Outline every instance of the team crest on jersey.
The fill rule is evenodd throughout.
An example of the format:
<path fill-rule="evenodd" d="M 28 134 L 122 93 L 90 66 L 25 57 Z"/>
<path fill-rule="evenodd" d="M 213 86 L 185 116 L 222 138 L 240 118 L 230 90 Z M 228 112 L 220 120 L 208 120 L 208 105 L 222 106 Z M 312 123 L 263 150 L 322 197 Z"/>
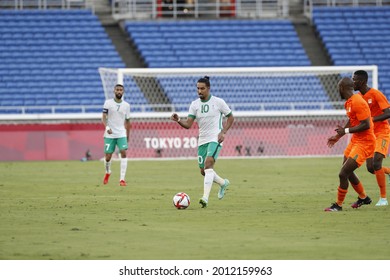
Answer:
<path fill-rule="evenodd" d="M 372 104 L 372 99 L 368 99 L 367 103 L 368 101 L 368 104 Z"/>

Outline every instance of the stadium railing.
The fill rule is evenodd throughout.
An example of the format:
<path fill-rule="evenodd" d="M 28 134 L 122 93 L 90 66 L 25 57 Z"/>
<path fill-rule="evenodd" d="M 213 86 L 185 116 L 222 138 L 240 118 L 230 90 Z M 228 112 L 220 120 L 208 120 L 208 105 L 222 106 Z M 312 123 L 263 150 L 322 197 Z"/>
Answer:
<path fill-rule="evenodd" d="M 228 0 L 204 1 L 166 0 L 116 0 L 112 0 L 112 14 L 114 18 L 118 20 L 123 19 L 148 19 L 165 18 L 181 18 L 190 17 L 194 18 L 209 17 L 253 18 L 276 17 L 280 18 L 289 16 L 289 1 L 283 0 L 249 0 Z"/>
<path fill-rule="evenodd" d="M 91 9 L 94 13 L 95 7 L 93 0 L 0 0 L 0 9 L 21 9 L 19 10 L 28 9 L 73 9 L 73 8 L 78 9 Z"/>

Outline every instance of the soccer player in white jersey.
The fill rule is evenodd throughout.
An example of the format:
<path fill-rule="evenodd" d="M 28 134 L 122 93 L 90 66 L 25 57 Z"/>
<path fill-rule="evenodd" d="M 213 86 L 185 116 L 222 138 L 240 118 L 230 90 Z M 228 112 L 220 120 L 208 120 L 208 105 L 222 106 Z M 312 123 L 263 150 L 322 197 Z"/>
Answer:
<path fill-rule="evenodd" d="M 188 116 L 186 120 L 181 120 L 176 112 L 172 114 L 171 119 L 179 124 L 183 128 L 188 129 L 192 127 L 195 119 L 197 120 L 199 128 L 198 151 L 198 162 L 201 173 L 204 177 L 204 193 L 199 202 L 203 208 L 207 207 L 209 197 L 213 182 L 217 183 L 220 186 L 217 198 L 221 199 L 225 196 L 225 191 L 230 183 L 228 179 L 221 178 L 214 170 L 214 164 L 221 150 L 224 139 L 227 132 L 231 127 L 234 121 L 234 118 L 231 110 L 223 99 L 213 96 L 210 92 L 210 84 L 209 77 L 205 76 L 197 81 L 197 90 L 199 98 L 191 103 Z M 223 115 L 227 117 L 227 121 L 222 125 Z"/>
<path fill-rule="evenodd" d="M 104 136 L 105 152 L 105 169 L 106 173 L 103 181 L 104 185 L 108 183 L 111 172 L 111 159 L 117 145 L 121 156 L 120 167 L 120 179 L 119 186 L 127 186 L 125 178 L 127 167 L 127 157 L 126 152 L 128 148 L 129 135 L 130 131 L 130 105 L 122 99 L 124 92 L 124 86 L 118 83 L 114 88 L 114 93 L 115 97 L 112 99 L 106 100 L 103 107 L 102 121 L 105 128 Z"/>

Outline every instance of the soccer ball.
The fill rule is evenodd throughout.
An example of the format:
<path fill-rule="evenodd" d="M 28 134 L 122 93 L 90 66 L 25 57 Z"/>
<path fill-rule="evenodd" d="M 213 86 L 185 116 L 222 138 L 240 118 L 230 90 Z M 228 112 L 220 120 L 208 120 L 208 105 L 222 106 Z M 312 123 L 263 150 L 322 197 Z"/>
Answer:
<path fill-rule="evenodd" d="M 175 196 L 173 198 L 173 205 L 178 209 L 186 209 L 190 204 L 190 198 L 186 193 L 182 192 L 175 194 Z"/>

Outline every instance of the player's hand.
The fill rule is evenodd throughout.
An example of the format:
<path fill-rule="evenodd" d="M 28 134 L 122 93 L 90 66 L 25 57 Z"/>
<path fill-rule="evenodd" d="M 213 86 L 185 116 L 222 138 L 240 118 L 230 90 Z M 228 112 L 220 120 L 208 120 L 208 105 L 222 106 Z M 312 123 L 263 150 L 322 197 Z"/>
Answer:
<path fill-rule="evenodd" d="M 110 127 L 106 126 L 106 131 L 108 134 L 112 134 L 112 131 Z"/>
<path fill-rule="evenodd" d="M 170 119 L 174 121 L 179 122 L 180 119 L 177 113 L 173 113 L 170 118 Z"/>
<path fill-rule="evenodd" d="M 341 136 L 345 135 L 345 128 L 339 125 L 338 125 L 336 129 L 335 130 L 339 136 Z"/>
<path fill-rule="evenodd" d="M 218 142 L 221 143 L 223 142 L 225 137 L 225 133 L 221 131 L 218 135 Z"/>
<path fill-rule="evenodd" d="M 332 148 L 338 141 L 341 137 L 341 135 L 340 137 L 337 133 L 337 135 L 332 136 L 328 138 L 327 142 L 327 146 L 330 148 Z"/>

